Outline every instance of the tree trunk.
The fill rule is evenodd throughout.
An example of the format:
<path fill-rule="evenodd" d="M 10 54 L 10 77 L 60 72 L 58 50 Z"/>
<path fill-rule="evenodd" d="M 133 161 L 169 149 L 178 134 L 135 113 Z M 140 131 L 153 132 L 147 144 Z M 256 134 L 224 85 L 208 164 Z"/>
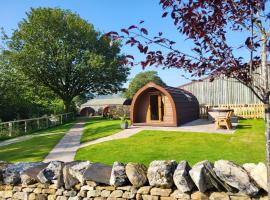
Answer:
<path fill-rule="evenodd" d="M 269 94 L 269 71 L 267 61 L 267 37 L 264 33 L 262 36 L 261 43 L 262 46 L 261 51 L 261 60 L 262 76 L 264 83 L 263 81 L 264 97 L 264 103 L 263 101 L 265 108 L 265 126 L 266 144 L 266 150 L 267 170 L 267 175 L 268 195 L 268 200 L 270 200 L 270 113 Z"/>
<path fill-rule="evenodd" d="M 261 53 L 261 61 L 262 71 L 262 75 L 264 82 L 264 88 L 266 93 L 268 92 L 269 88 L 269 71 L 267 63 L 267 38 L 264 34 L 261 40 L 262 42 L 261 41 L 262 46 Z"/>
<path fill-rule="evenodd" d="M 268 191 L 270 191 L 270 107 L 269 101 L 267 102 L 265 102 L 265 127 L 266 143 L 266 151 L 267 167 L 267 172 L 268 170 L 267 177 Z M 268 194 L 268 199 L 270 200 L 270 192 Z"/>
<path fill-rule="evenodd" d="M 68 113 L 70 110 L 71 101 L 64 101 L 64 109 L 65 113 Z"/>

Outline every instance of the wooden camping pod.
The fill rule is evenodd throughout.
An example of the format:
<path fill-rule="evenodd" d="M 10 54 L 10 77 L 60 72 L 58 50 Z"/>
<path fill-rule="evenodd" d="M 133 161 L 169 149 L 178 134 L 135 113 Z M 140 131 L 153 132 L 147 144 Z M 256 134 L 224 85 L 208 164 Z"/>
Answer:
<path fill-rule="evenodd" d="M 134 125 L 167 126 L 178 126 L 185 123 L 198 119 L 199 115 L 199 105 L 198 101 L 194 95 L 189 92 L 182 89 L 166 86 L 161 86 L 154 83 L 150 82 L 140 89 L 135 95 L 132 101 L 131 108 L 131 123 Z"/>

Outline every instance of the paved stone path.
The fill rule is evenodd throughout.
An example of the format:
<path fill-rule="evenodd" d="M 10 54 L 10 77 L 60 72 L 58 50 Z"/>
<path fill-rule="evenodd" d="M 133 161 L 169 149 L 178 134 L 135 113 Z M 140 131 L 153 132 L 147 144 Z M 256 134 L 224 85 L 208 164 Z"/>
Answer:
<path fill-rule="evenodd" d="M 81 144 L 79 148 L 80 148 L 95 144 L 107 141 L 116 140 L 130 137 L 130 136 L 134 135 L 143 130 L 145 129 L 142 127 L 131 127 L 129 128 L 112 135 L 97 139 L 92 141 L 86 142 Z"/>
<path fill-rule="evenodd" d="M 55 160 L 63 161 L 66 162 L 73 161 L 77 150 L 80 146 L 80 140 L 83 132 L 85 121 L 86 120 L 82 119 L 74 125 L 65 135 L 60 141 L 51 151 L 46 157 L 44 160 L 44 162 L 49 162 Z"/>
<path fill-rule="evenodd" d="M 12 144 L 19 142 L 20 142 L 31 139 L 37 137 L 52 135 L 61 134 L 66 132 L 51 132 L 53 133 L 48 133 L 28 135 L 18 137 L 2 141 L 1 143 L 0 141 L 0 147 Z"/>

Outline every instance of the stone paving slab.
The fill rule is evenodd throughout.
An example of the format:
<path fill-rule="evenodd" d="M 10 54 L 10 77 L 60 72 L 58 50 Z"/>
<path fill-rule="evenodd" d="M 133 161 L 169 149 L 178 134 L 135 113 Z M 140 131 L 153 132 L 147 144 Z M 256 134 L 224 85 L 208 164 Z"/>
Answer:
<path fill-rule="evenodd" d="M 48 162 L 56 160 L 66 162 L 73 161 L 75 156 L 76 152 L 80 145 L 80 141 L 84 128 L 85 120 L 81 120 L 75 124 L 65 135 L 60 141 L 51 151 L 46 157 L 43 162 Z"/>
<path fill-rule="evenodd" d="M 233 127 L 234 128 L 230 130 L 224 129 L 217 129 L 215 128 L 215 124 L 209 120 L 205 119 L 198 119 L 182 125 L 178 127 L 160 127 L 148 126 L 144 126 L 144 130 L 152 130 L 171 131 L 175 131 L 184 132 L 182 131 L 189 132 L 194 132 L 209 133 L 228 134 L 233 134 L 237 125 L 237 123 L 232 123 Z"/>
<path fill-rule="evenodd" d="M 83 143 L 80 146 L 80 148 L 95 144 L 108 141 L 121 139 L 130 137 L 130 136 L 134 135 L 143 130 L 145 129 L 142 127 L 131 127 L 127 129 L 125 129 L 115 134 L 101 138 L 91 141 Z"/>

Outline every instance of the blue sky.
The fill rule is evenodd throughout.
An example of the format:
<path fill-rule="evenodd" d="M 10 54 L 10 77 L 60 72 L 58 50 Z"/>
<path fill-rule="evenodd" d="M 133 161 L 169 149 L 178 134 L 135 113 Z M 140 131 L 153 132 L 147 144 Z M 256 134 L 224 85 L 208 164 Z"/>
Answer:
<path fill-rule="evenodd" d="M 57 7 L 71 10 L 79 14 L 83 18 L 94 25 L 95 29 L 104 32 L 115 30 L 119 30 L 124 27 L 128 27 L 129 25 L 136 24 L 141 20 L 145 20 L 144 26 L 152 33 L 156 33 L 160 31 L 163 31 L 167 37 L 179 42 L 178 47 L 185 51 L 189 52 L 191 48 L 191 44 L 178 34 L 170 20 L 161 18 L 162 10 L 158 3 L 160 0 L 0 0 L 1 5 L 0 10 L 0 27 L 3 27 L 9 35 L 17 26 L 17 23 L 25 17 L 25 12 L 27 12 L 30 7 Z M 157 70 L 159 75 L 168 85 L 177 86 L 188 82 L 190 81 L 180 76 L 184 74 L 188 76 L 189 75 L 177 69 L 170 69 L 162 70 L 161 68 L 151 67 L 146 70 Z M 135 48 L 123 47 L 122 52 L 128 54 L 133 54 L 138 61 L 142 57 Z M 139 65 L 132 68 L 129 80 L 143 70 Z M 234 35 L 231 41 L 236 43 L 243 38 L 241 35 Z M 244 52 L 236 52 L 239 54 L 247 54 Z"/>

